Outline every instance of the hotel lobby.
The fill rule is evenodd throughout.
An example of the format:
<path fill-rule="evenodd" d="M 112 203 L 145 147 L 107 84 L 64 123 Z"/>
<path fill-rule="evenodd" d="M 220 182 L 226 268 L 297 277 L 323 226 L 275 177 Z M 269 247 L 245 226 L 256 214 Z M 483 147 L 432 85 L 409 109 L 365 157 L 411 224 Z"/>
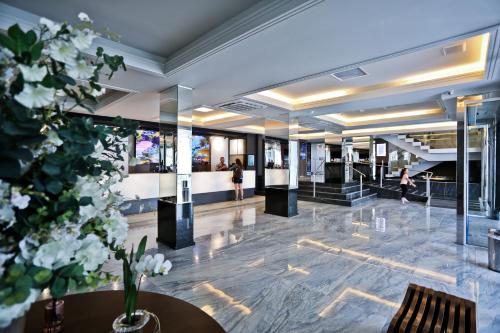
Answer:
<path fill-rule="evenodd" d="M 496 180 L 500 174 L 500 2 L 493 0 L 343 2 L 336 0 L 246 0 L 119 2 L 68 0 L 0 1 L 0 333 L 43 332 L 356 332 L 500 332 L 500 188 Z"/>

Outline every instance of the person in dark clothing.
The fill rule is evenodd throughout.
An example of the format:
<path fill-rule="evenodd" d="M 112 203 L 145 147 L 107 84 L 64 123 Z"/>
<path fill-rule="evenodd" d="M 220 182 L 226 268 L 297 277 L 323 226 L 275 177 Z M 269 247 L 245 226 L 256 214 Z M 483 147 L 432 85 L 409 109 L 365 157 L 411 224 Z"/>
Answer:
<path fill-rule="evenodd" d="M 235 191 L 235 200 L 238 200 L 238 196 L 240 200 L 244 199 L 242 182 L 243 184 L 243 168 L 242 163 L 240 159 L 236 159 L 235 164 L 229 169 L 233 171 L 233 175 L 232 180 L 234 185 Z"/>

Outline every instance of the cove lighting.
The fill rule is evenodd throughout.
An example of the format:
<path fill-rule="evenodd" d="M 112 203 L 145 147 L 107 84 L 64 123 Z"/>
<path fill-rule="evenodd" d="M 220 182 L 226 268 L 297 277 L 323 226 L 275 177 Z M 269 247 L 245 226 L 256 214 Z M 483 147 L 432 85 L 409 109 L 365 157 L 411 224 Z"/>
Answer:
<path fill-rule="evenodd" d="M 368 115 L 352 117 L 346 116 L 342 114 L 330 114 L 323 117 L 326 118 L 330 118 L 341 122 L 349 125 L 352 124 L 364 122 L 382 120 L 404 118 L 442 113 L 441 109 L 424 109 L 422 110 L 413 110 L 398 112 Z"/>
<path fill-rule="evenodd" d="M 267 90 L 257 93 L 262 96 L 263 96 L 282 102 L 286 103 L 292 106 L 303 104 L 316 102 L 329 99 L 333 99 L 344 96 L 348 95 L 348 90 L 338 90 L 330 91 L 322 93 L 310 95 L 294 99 L 273 91 L 271 90 Z"/>
<path fill-rule="evenodd" d="M 464 65 L 456 66 L 439 70 L 433 71 L 411 76 L 400 80 L 403 85 L 419 83 L 428 81 L 441 79 L 449 77 L 467 74 L 484 71 L 486 63 L 490 33 L 486 33 L 482 35 L 480 54 L 480 57 L 478 61 Z"/>
<path fill-rule="evenodd" d="M 196 108 L 193 110 L 200 112 L 209 112 L 214 110 L 214 109 L 209 107 L 203 106 Z"/>
<path fill-rule="evenodd" d="M 425 123 L 409 125 L 394 126 L 373 128 L 368 128 L 352 130 L 346 130 L 342 131 L 342 136 L 350 136 L 362 134 L 383 134 L 403 132 L 411 133 L 412 132 L 418 132 L 430 130 L 435 130 L 439 129 L 448 130 L 455 129 L 458 124 L 454 121 L 445 121 L 447 122 Z"/>

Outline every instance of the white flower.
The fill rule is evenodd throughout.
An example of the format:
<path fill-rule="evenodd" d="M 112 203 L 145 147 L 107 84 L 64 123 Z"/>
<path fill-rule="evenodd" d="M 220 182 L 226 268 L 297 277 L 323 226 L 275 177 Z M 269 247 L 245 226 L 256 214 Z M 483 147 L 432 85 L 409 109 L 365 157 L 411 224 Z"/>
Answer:
<path fill-rule="evenodd" d="M 47 106 L 51 104 L 54 100 L 55 88 L 47 88 L 41 85 L 34 86 L 30 84 L 25 84 L 22 91 L 14 97 L 19 103 L 28 108 L 38 108 Z"/>
<path fill-rule="evenodd" d="M 109 251 L 100 240 L 97 235 L 92 234 L 88 234 L 86 238 L 82 240 L 81 244 L 81 248 L 77 251 L 75 257 L 78 262 L 83 265 L 85 271 L 94 271 L 107 260 L 109 255 Z"/>
<path fill-rule="evenodd" d="M 9 183 L 4 181 L 0 179 L 0 199 L 1 199 L 9 194 L 10 185 Z"/>
<path fill-rule="evenodd" d="M 36 248 L 39 246 L 39 242 L 29 236 L 27 236 L 21 240 L 19 244 L 19 247 L 21 251 L 21 255 L 24 260 L 31 260 L 35 253 Z"/>
<path fill-rule="evenodd" d="M 88 22 L 92 23 L 93 22 L 86 13 L 82 12 L 81 11 L 78 15 L 78 17 L 81 21 Z"/>
<path fill-rule="evenodd" d="M 10 61 L 10 59 L 11 59 L 15 56 L 13 52 L 6 48 L 2 48 L 0 52 L 0 63 L 6 63 Z"/>
<path fill-rule="evenodd" d="M 8 222 L 7 228 L 10 228 L 15 222 L 15 213 L 11 206 L 6 204 L 1 204 L 0 207 L 0 221 L 3 222 Z"/>
<path fill-rule="evenodd" d="M 59 146 L 63 144 L 63 142 L 59 137 L 56 131 L 51 130 L 47 132 L 47 136 L 46 143 L 56 146 Z"/>
<path fill-rule="evenodd" d="M 22 64 L 19 64 L 18 66 L 22 74 L 25 81 L 34 82 L 38 81 L 42 81 L 45 76 L 47 73 L 47 68 L 44 66 L 40 67 L 36 64 L 30 67 Z"/>
<path fill-rule="evenodd" d="M 87 29 L 84 31 L 80 30 L 76 30 L 75 35 L 70 38 L 71 41 L 75 47 L 79 50 L 85 50 L 91 47 L 93 40 L 96 36 L 93 32 Z"/>
<path fill-rule="evenodd" d="M 20 192 L 18 187 L 13 187 L 11 193 L 11 201 L 12 205 L 20 209 L 24 209 L 29 206 L 28 205 L 30 200 L 30 196 L 28 195 L 22 195 Z"/>
<path fill-rule="evenodd" d="M 101 142 L 100 139 L 95 146 L 95 148 L 94 153 L 93 153 L 90 155 L 91 157 L 99 159 L 104 151 L 104 147 Z"/>
<path fill-rule="evenodd" d="M 66 68 L 67 72 L 69 76 L 76 80 L 81 79 L 85 80 L 93 76 L 94 74 L 95 66 L 89 65 L 87 64 L 85 60 L 80 60 L 73 64 L 69 64 Z"/>
<path fill-rule="evenodd" d="M 14 70 L 13 72 L 12 68 L 5 68 L 0 78 L 0 81 L 8 82 L 14 75 Z"/>
<path fill-rule="evenodd" d="M 172 265 L 170 261 L 164 259 L 164 254 L 158 253 L 153 256 L 149 255 L 143 255 L 133 269 L 139 274 L 143 274 L 147 276 L 156 275 L 158 274 L 163 275 L 167 274 L 171 270 Z"/>
<path fill-rule="evenodd" d="M 105 88 L 101 87 L 100 90 L 92 89 L 90 92 L 90 94 L 94 97 L 98 97 L 104 94 L 105 94 L 106 90 Z"/>
<path fill-rule="evenodd" d="M 79 223 L 84 223 L 97 216 L 99 212 L 94 205 L 90 204 L 88 205 L 79 207 L 79 212 L 80 218 Z"/>
<path fill-rule="evenodd" d="M 50 241 L 40 246 L 37 251 L 33 260 L 34 265 L 50 269 L 57 269 L 70 263 L 71 259 L 74 257 L 75 253 L 80 247 L 81 241 L 70 235 L 65 235 L 62 239 Z"/>
<path fill-rule="evenodd" d="M 120 211 L 112 210 L 110 215 L 103 227 L 103 228 L 107 233 L 107 241 L 110 245 L 114 241 L 116 245 L 121 245 L 125 240 L 127 236 L 128 230 L 128 223 L 127 218 L 121 215 Z"/>
<path fill-rule="evenodd" d="M 5 270 L 5 269 L 4 265 L 6 261 L 13 257 L 14 254 L 10 253 L 11 254 L 6 254 L 0 253 L 0 278 L 2 277 Z"/>
<path fill-rule="evenodd" d="M 78 51 L 71 43 L 59 40 L 55 40 L 50 44 L 49 49 L 49 53 L 51 57 L 57 61 L 62 62 L 66 64 L 74 64 L 76 58 L 78 54 Z"/>
<path fill-rule="evenodd" d="M 57 32 L 61 29 L 61 25 L 57 24 L 50 20 L 46 18 L 42 17 L 40 20 L 40 24 L 45 25 L 49 30 L 49 31 L 53 36 L 57 34 Z"/>
<path fill-rule="evenodd" d="M 37 289 L 30 289 L 30 293 L 27 299 L 22 303 L 17 303 L 10 306 L 7 306 L 3 304 L 0 304 L 0 328 L 4 328 L 10 325 L 11 321 L 21 316 L 30 308 L 31 304 L 35 302 L 38 297 L 41 291 Z"/>

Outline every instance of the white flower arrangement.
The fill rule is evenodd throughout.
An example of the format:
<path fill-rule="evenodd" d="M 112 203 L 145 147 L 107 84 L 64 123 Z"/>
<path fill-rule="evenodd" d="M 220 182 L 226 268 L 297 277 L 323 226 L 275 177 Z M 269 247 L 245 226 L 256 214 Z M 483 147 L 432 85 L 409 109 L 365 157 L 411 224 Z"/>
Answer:
<path fill-rule="evenodd" d="M 136 124 L 117 118 L 115 127 L 94 125 L 89 117 L 70 118 L 66 114 L 68 105 L 88 108 L 86 101 L 96 102 L 95 97 L 105 93 L 105 89 L 99 85 L 99 74 L 106 65 L 109 69 L 108 79 L 120 68 L 126 69 L 122 57 L 105 54 L 103 48 L 97 48 L 96 57 L 89 57 L 81 52 L 88 49 L 98 34 L 91 25 L 92 21 L 85 13 L 80 13 L 81 27 L 61 24 L 42 18 L 36 29 L 25 32 L 17 25 L 12 26 L 5 35 L 0 33 L 0 102 L 2 106 L 0 121 L 0 328 L 7 327 L 13 319 L 22 316 L 46 287 L 55 298 L 64 296 L 67 291 L 92 289 L 112 278 L 111 274 L 102 271 L 102 266 L 114 251 L 118 256 L 124 253 L 123 244 L 127 236 L 128 222 L 119 210 L 124 201 L 121 195 L 111 190 L 112 186 L 122 179 L 121 172 L 111 161 L 110 157 L 121 158 L 120 140 L 134 133 Z M 160 274 L 168 272 L 171 265 L 158 256 L 141 258 L 139 267 L 144 267 L 142 273 Z"/>

